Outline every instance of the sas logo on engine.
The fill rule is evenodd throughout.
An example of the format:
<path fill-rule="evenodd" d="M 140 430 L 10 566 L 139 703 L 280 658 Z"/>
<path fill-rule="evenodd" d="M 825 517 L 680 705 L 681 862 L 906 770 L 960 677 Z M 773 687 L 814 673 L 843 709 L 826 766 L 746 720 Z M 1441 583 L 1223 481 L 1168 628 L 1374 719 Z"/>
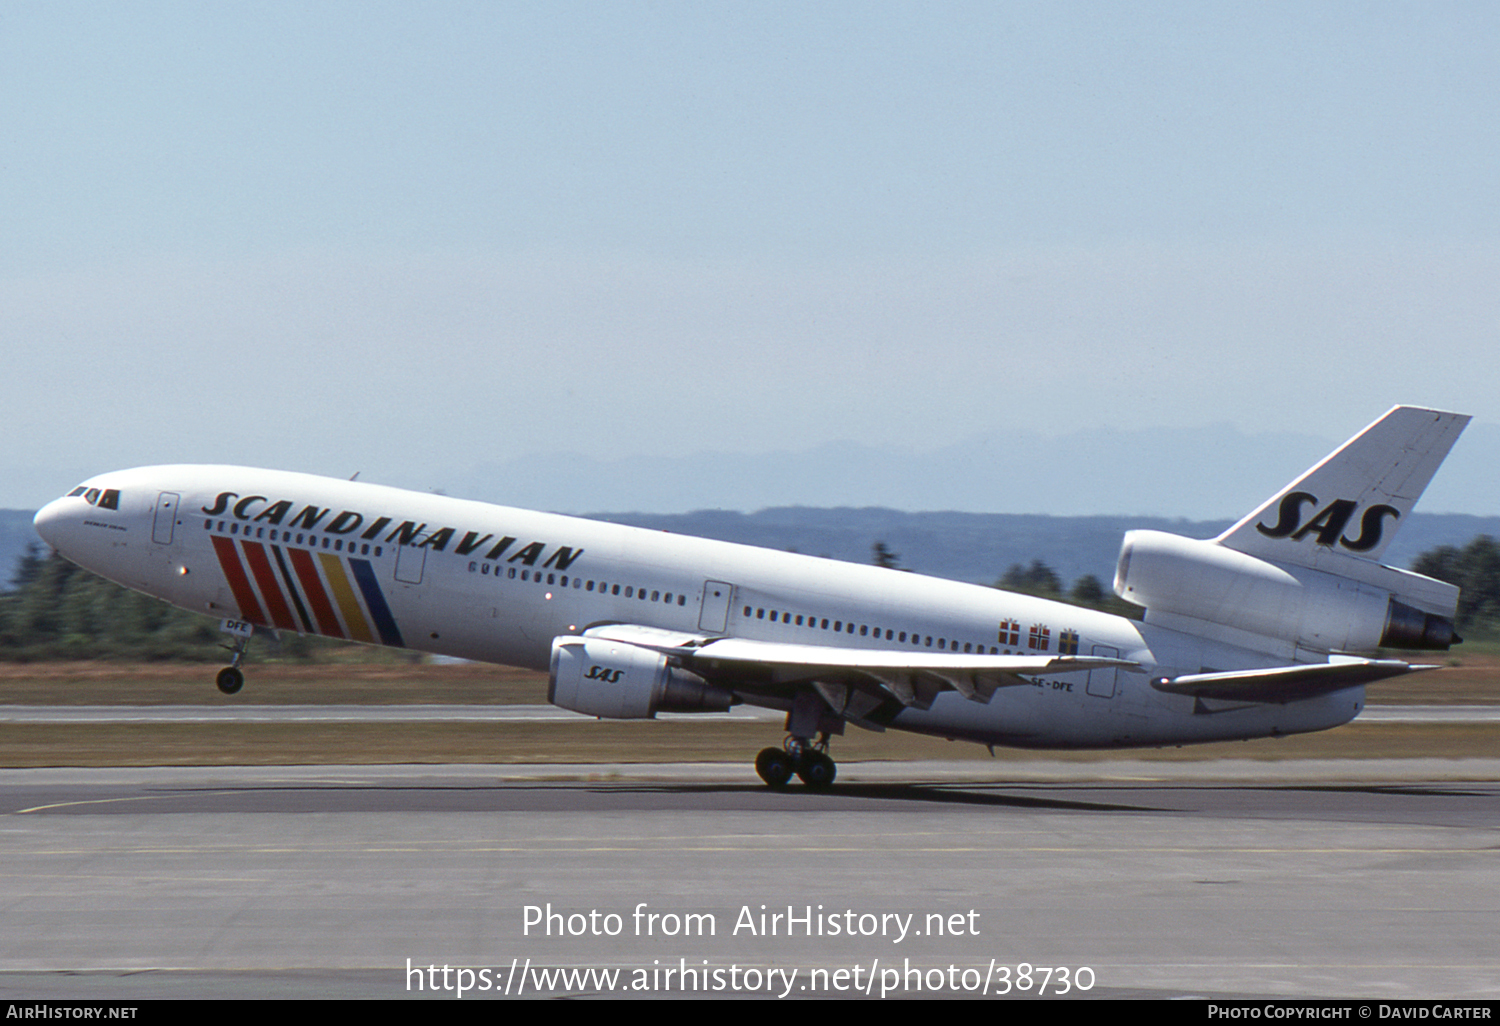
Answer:
<path fill-rule="evenodd" d="M 1297 491 L 1287 494 L 1280 503 L 1277 523 L 1273 527 L 1259 522 L 1255 526 L 1262 535 L 1273 538 L 1288 538 L 1297 541 L 1312 533 L 1317 544 L 1330 547 L 1336 544 L 1355 552 L 1368 551 L 1378 545 L 1381 539 L 1385 517 L 1399 519 L 1400 511 L 1386 504 L 1373 505 L 1365 509 L 1359 521 L 1359 534 L 1352 539 L 1345 531 L 1357 508 L 1357 502 L 1338 498 L 1319 510 L 1303 524 L 1304 507 L 1317 507 L 1318 499 L 1310 493 Z"/>
<path fill-rule="evenodd" d="M 622 677 L 625 671 L 621 669 L 610 669 L 596 664 L 591 666 L 585 677 L 589 679 L 597 679 L 609 683 L 615 683 Z"/>

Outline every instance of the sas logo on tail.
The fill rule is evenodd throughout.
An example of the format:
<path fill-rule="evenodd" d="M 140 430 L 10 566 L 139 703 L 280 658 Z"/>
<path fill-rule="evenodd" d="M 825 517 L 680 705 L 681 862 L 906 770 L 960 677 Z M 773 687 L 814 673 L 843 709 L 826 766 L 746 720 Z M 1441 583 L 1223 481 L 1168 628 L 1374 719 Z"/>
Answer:
<path fill-rule="evenodd" d="M 1358 537 L 1351 538 L 1343 532 L 1357 508 L 1356 501 L 1344 499 L 1335 500 L 1319 510 L 1305 525 L 1302 521 L 1304 506 L 1318 506 L 1318 499 L 1310 493 L 1297 491 L 1287 494 L 1280 503 L 1278 523 L 1270 527 L 1263 523 L 1257 523 L 1256 528 L 1263 535 L 1273 538 L 1288 538 L 1297 541 L 1312 533 L 1317 544 L 1331 547 L 1336 543 L 1354 552 L 1368 551 L 1378 545 L 1382 537 L 1384 517 L 1399 519 L 1401 512 L 1389 505 L 1379 504 L 1368 507 L 1360 518 Z"/>

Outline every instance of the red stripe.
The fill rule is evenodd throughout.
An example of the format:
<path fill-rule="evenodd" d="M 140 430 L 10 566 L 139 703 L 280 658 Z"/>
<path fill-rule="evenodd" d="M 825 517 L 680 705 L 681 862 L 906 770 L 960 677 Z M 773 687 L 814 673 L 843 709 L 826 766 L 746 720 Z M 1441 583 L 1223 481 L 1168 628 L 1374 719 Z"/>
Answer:
<path fill-rule="evenodd" d="M 273 624 L 280 629 L 298 630 L 264 549 L 260 542 L 242 541 L 246 559 L 268 609 Z"/>
<path fill-rule="evenodd" d="M 345 637 L 331 603 L 321 582 L 309 551 L 298 548 L 287 548 L 287 552 L 306 596 L 312 606 L 322 634 L 339 638 Z"/>
<path fill-rule="evenodd" d="M 239 610 L 240 618 L 258 624 L 265 625 L 266 621 L 232 542 L 227 538 L 215 534 L 211 539 L 222 570 L 227 580 Z"/>

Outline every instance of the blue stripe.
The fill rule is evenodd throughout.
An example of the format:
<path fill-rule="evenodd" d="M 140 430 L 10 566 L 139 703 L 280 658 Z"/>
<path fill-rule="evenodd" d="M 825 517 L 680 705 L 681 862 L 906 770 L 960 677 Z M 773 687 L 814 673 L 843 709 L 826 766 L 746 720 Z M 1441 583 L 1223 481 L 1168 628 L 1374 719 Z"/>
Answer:
<path fill-rule="evenodd" d="M 398 647 L 405 647 L 401 634 L 378 584 L 372 565 L 368 560 L 349 559 L 350 565 L 383 644 Z"/>

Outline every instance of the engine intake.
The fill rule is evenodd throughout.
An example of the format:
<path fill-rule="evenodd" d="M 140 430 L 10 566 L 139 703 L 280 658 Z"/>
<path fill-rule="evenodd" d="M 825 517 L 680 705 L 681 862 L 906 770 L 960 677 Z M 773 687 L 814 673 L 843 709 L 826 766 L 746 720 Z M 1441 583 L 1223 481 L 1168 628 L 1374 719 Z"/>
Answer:
<path fill-rule="evenodd" d="M 607 639 L 559 636 L 552 643 L 548 700 L 556 706 L 589 715 L 612 718 L 653 718 L 657 712 L 723 712 L 733 704 L 733 694 L 680 667 L 672 666 L 666 656 L 651 649 Z"/>

